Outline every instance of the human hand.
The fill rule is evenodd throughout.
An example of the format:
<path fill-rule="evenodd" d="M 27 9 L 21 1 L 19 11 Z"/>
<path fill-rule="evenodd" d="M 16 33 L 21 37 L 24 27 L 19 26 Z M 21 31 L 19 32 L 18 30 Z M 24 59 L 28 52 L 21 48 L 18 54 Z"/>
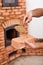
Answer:
<path fill-rule="evenodd" d="M 29 11 L 25 16 L 23 22 L 25 23 L 29 23 L 32 19 L 32 11 Z"/>

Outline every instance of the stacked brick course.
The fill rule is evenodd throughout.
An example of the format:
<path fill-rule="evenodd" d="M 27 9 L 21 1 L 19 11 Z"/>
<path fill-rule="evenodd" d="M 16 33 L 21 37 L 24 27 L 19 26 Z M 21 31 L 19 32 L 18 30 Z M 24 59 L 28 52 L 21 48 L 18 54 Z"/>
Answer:
<path fill-rule="evenodd" d="M 23 25 L 23 18 L 25 16 L 25 13 L 26 13 L 26 5 L 25 4 L 26 4 L 26 0 L 18 0 L 18 6 L 15 7 L 2 7 L 2 0 L 0 0 L 0 65 L 3 65 L 8 62 L 22 55 L 43 55 L 43 48 L 38 49 L 37 47 L 36 49 L 32 49 L 31 47 L 29 47 L 29 45 L 27 45 L 27 47 L 24 49 L 24 48 L 23 49 L 19 49 L 18 50 L 15 48 L 12 45 L 5 48 L 5 38 L 4 38 L 4 29 L 12 25 L 14 25 L 14 24 L 20 24 L 20 25 Z M 30 36 L 28 37 L 28 35 L 25 34 L 25 32 L 23 34 L 25 34 L 24 36 L 22 35 L 22 37 L 24 37 L 26 41 L 27 37 L 28 37 L 29 40 Z M 26 28 L 27 29 L 27 25 L 26 26 L 24 26 L 25 30 L 27 32 Z M 11 56 L 14 51 L 14 55 L 13 56 Z M 20 41 L 20 42 L 18 41 L 20 43 L 21 42 L 22 44 L 23 42 Z M 16 19 L 16 22 L 15 22 L 15 19 Z M 16 40 L 17 43 L 17 40 Z M 25 44 L 25 42 L 24 43 Z M 10 54 L 10 53 L 12 53 Z M 19 20 L 19 21 L 18 20 Z M 13 43 L 14 44 L 14 43 Z M 28 48 L 27 48 L 28 47 Z M 26 50 L 25 50 L 26 49 Z M 16 53 L 16 54 L 15 54 Z"/>
<path fill-rule="evenodd" d="M 27 0 L 18 0 L 18 6 L 14 7 L 2 7 L 2 0 L 0 0 L 0 19 L 8 20 L 11 19 L 18 18 L 23 19 L 23 17 L 25 14 L 26 10 L 24 9 L 26 9 L 25 2 Z"/>

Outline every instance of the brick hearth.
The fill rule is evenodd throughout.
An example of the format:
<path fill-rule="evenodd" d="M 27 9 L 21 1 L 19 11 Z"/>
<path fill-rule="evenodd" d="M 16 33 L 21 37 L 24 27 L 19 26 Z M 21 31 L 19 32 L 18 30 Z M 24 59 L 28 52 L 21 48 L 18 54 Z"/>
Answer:
<path fill-rule="evenodd" d="M 23 18 L 25 15 L 26 11 L 26 7 L 25 3 L 26 5 L 26 0 L 18 0 L 18 6 L 14 7 L 2 7 L 2 0 L 0 0 L 0 65 L 3 65 L 8 62 L 11 61 L 16 58 L 22 55 L 43 55 L 43 47 L 41 48 L 42 47 L 38 48 L 33 48 L 32 45 L 29 44 L 35 40 L 35 39 L 29 35 L 27 33 L 27 24 L 25 25 L 23 25 Z M 6 47 L 5 46 L 5 37 L 4 33 L 5 35 L 4 31 L 5 29 L 13 25 L 18 25 L 17 29 L 16 27 L 15 29 L 19 32 L 19 36 L 21 37 L 13 38 L 11 41 L 11 45 Z M 36 43 L 34 43 L 32 44 L 36 46 L 36 44 Z M 43 45 L 41 42 L 40 44 L 42 45 Z M 38 44 L 40 43 L 37 43 L 37 46 Z M 30 41 L 31 41 L 31 42 L 30 43 Z"/>

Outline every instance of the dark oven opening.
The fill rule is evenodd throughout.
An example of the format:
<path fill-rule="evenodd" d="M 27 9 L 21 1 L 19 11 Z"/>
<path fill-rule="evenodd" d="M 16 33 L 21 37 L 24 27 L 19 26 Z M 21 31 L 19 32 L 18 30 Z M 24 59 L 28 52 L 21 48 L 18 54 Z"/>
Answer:
<path fill-rule="evenodd" d="M 5 7 L 9 7 L 18 6 L 18 0 L 2 0 L 2 6 Z"/>
<path fill-rule="evenodd" d="M 4 32 L 5 38 L 5 47 L 10 46 L 11 45 L 11 41 L 14 37 L 15 38 L 19 37 L 19 32 L 13 27 L 15 26 L 11 26 L 7 28 L 4 30 L 5 34 Z"/>

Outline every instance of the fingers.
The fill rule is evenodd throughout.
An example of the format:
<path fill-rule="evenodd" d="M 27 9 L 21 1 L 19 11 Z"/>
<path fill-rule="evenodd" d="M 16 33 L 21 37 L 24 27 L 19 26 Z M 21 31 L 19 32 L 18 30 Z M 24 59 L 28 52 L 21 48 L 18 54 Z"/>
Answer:
<path fill-rule="evenodd" d="M 23 22 L 25 23 L 29 23 L 32 19 L 32 11 L 29 11 L 24 18 Z"/>
<path fill-rule="evenodd" d="M 30 23 L 30 22 L 32 19 L 30 16 L 26 21 L 26 23 Z"/>
<path fill-rule="evenodd" d="M 24 22 L 25 23 L 28 17 L 27 15 L 26 15 L 23 20 Z"/>
<path fill-rule="evenodd" d="M 32 19 L 32 18 L 28 16 L 29 17 L 25 16 L 24 19 L 24 23 L 29 23 Z"/>
<path fill-rule="evenodd" d="M 31 16 L 27 16 L 27 14 L 24 18 L 23 22 L 25 23 L 29 23 L 32 19 L 32 17 Z"/>
<path fill-rule="evenodd" d="M 29 19 L 28 20 L 27 18 L 26 23 L 29 23 Z"/>
<path fill-rule="evenodd" d="M 24 17 L 23 23 L 24 22 L 25 23 L 29 23 L 29 19 L 27 15 Z"/>

